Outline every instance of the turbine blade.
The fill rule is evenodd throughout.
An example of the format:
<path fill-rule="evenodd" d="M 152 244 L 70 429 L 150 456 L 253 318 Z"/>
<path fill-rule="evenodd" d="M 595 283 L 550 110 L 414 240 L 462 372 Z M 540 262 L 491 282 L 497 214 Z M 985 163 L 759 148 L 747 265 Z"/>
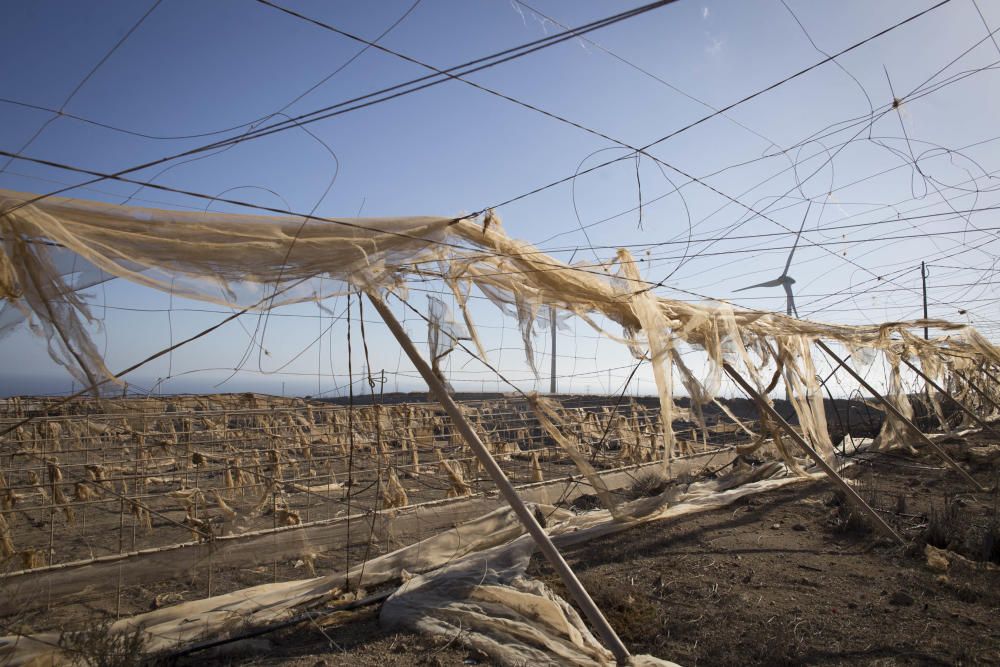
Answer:
<path fill-rule="evenodd" d="M 775 287 L 783 284 L 781 278 L 771 280 L 741 288 L 733 291 L 735 292 L 739 292 L 757 288 L 766 287 Z"/>
<path fill-rule="evenodd" d="M 788 256 L 782 276 L 787 276 L 792 260 L 802 233 L 811 208 L 812 201 L 808 200 L 807 209 L 801 223 L 799 231 L 797 232 L 793 246 Z"/>

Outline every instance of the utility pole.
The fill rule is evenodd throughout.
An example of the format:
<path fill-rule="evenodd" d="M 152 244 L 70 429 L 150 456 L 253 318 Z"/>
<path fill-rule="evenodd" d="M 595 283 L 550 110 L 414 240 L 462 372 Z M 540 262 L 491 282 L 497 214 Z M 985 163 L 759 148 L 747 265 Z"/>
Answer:
<path fill-rule="evenodd" d="M 556 312 L 555 307 L 550 306 L 551 345 L 551 360 L 550 383 L 550 394 L 556 394 L 557 387 L 556 380 L 556 371 L 557 367 L 556 356 L 557 339 L 556 320 Z"/>
<path fill-rule="evenodd" d="M 928 320 L 927 290 L 926 280 L 927 274 L 924 260 L 921 263 L 922 291 L 923 297 L 923 318 Z M 924 326 L 924 336 L 925 340 L 929 340 L 929 334 L 928 327 Z"/>

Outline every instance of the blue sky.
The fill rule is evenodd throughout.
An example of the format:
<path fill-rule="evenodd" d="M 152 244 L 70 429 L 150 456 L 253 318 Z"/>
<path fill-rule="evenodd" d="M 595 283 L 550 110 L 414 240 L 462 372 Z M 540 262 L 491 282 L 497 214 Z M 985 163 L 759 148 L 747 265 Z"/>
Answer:
<path fill-rule="evenodd" d="M 643 260 L 645 278 L 666 281 L 661 295 L 685 299 L 724 298 L 748 307 L 785 310 L 781 289 L 733 290 L 779 276 L 808 204 L 809 215 L 791 268 L 800 315 L 825 321 L 859 323 L 920 316 L 920 259 L 930 262 L 931 316 L 974 323 L 994 339 L 1000 318 L 993 282 L 999 224 L 992 210 L 901 220 L 891 218 L 992 207 L 1000 162 L 994 137 L 1000 92 L 994 68 L 953 81 L 947 77 L 1000 61 L 1000 47 L 986 35 L 1000 26 L 1000 5 L 980 0 L 955 0 L 837 59 L 813 70 L 649 150 L 678 172 L 644 157 L 638 167 L 644 203 L 638 228 L 636 161 L 623 161 L 497 210 L 510 234 L 535 242 L 564 260 L 608 260 L 625 243 Z M 172 168 L 142 172 L 141 178 L 213 195 L 225 192 L 259 204 L 332 216 L 454 214 L 475 211 L 626 152 L 608 141 L 455 81 L 308 126 L 335 154 L 298 128 Z M 934 4 L 920 2 L 682 1 L 576 39 L 471 76 L 472 80 L 635 146 L 644 145 L 736 101 L 824 58 L 868 37 Z M 166 138 L 200 134 L 244 124 L 280 110 L 357 53 L 360 45 L 251 0 L 163 0 L 69 102 L 67 112 L 117 127 Z M 286 6 L 366 38 L 374 38 L 413 7 L 381 44 L 439 68 L 533 40 L 560 29 L 538 13 L 571 27 L 639 5 L 635 3 L 477 0 L 340 3 L 282 1 Z M 244 355 L 255 320 L 233 324 L 136 373 L 134 384 L 148 389 L 163 377 L 162 391 L 256 390 L 304 394 L 337 393 L 346 378 L 345 326 L 312 304 L 284 308 L 269 322 L 264 355 L 221 385 Z M 6 37 L 0 44 L 0 98 L 55 108 L 153 3 L 148 1 L 97 2 L 42 1 L 5 6 Z M 227 311 L 114 281 L 89 293 L 103 326 L 93 332 L 113 368 L 120 368 L 222 319 Z M 148 139 L 59 117 L 23 153 L 96 170 L 113 171 L 232 135 L 237 131 L 199 138 Z M 561 388 L 605 392 L 626 380 L 631 362 L 626 350 L 571 319 L 559 335 Z M 285 111 L 299 114 L 427 73 L 426 69 L 372 49 Z M 0 394 L 69 391 L 70 377 L 48 359 L 45 343 L 23 330 L 1 340 Z M 537 386 L 523 359 L 516 323 L 478 302 L 475 309 L 494 362 L 525 389 Z M 0 176 L 0 188 L 43 193 L 84 178 L 70 173 L 15 160 Z M 16 152 L 52 114 L 0 102 L 0 148 Z M 389 373 L 388 390 L 420 386 L 383 329 L 371 321 L 371 367 Z M 491 372 L 457 352 L 450 360 L 451 381 L 461 389 L 503 389 Z M 131 204 L 204 210 L 205 202 L 145 189 Z M 71 196 L 122 203 L 136 188 L 106 182 L 72 191 Z M 896 95 L 904 103 L 869 126 L 864 117 Z M 928 81 L 949 84 L 911 101 L 904 96 Z M 424 340 L 425 329 L 412 313 L 405 318 L 414 339 Z M 641 370 L 636 391 L 652 391 L 651 379 Z M 412 305 L 426 311 L 426 296 L 414 290 Z M 712 186 L 689 182 L 682 171 Z M 344 301 L 326 306 L 341 314 Z"/>

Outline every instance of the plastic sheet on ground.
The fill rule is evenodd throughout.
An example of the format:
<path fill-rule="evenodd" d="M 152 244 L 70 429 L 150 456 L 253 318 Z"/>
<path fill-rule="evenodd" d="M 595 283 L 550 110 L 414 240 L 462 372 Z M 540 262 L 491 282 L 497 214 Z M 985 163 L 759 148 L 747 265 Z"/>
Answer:
<path fill-rule="evenodd" d="M 430 573 L 410 579 L 384 603 L 380 621 L 388 628 L 402 628 L 438 635 L 479 650 L 504 665 L 580 665 L 608 667 L 616 664 L 613 655 L 596 640 L 575 610 L 543 584 L 524 575 L 535 546 L 527 535 L 513 542 L 470 554 Z M 606 510 L 570 517 L 551 528 L 556 546 L 569 546 L 628 529 L 642 523 L 678 517 L 724 506 L 746 496 L 810 478 L 783 476 L 787 469 L 777 462 L 754 470 L 747 474 L 692 484 L 685 490 L 665 493 L 631 502 L 625 509 L 629 519 L 617 520 Z M 633 665 L 673 665 L 650 656 L 636 656 Z"/>
<path fill-rule="evenodd" d="M 415 544 L 368 561 L 362 566 L 355 567 L 347 575 L 340 573 L 311 579 L 261 585 L 206 599 L 178 604 L 117 622 L 114 631 L 142 627 L 148 635 L 150 651 L 167 651 L 207 638 L 227 637 L 251 627 L 269 624 L 338 599 L 348 580 L 368 588 L 453 564 L 460 573 L 463 563 L 482 574 L 492 554 L 496 563 L 518 564 L 519 550 L 533 549 L 533 543 L 524 536 L 524 530 L 511 509 L 500 509 Z M 550 506 L 536 505 L 537 509 L 549 517 L 550 532 L 558 546 L 567 546 L 625 530 L 640 523 L 676 517 L 724 506 L 742 497 L 810 479 L 806 477 L 784 477 L 785 469 L 781 464 L 770 464 L 740 475 L 690 485 L 685 489 L 674 489 L 654 497 L 634 501 L 621 508 L 631 517 L 626 521 L 615 520 L 607 510 L 578 515 Z M 59 635 L 51 634 L 0 638 L 0 664 L 12 666 L 65 664 L 66 658 L 55 648 Z M 603 665 L 606 655 L 590 647 L 572 617 L 551 615 L 545 625 L 535 627 L 535 635 L 523 627 L 507 627 L 505 632 L 517 632 L 524 637 L 534 636 L 535 645 L 551 642 L 565 650 L 578 645 L 579 656 Z M 509 614 L 522 614 L 534 603 L 550 614 L 568 613 L 569 606 L 534 584 L 521 583 L 510 592 L 517 605 Z M 422 606 L 421 615 L 432 615 L 439 606 L 458 602 L 461 598 L 446 600 L 438 586 L 435 596 L 424 598 L 411 587 L 402 589 L 408 606 Z M 497 569 L 492 592 L 474 592 L 494 604 L 502 604 L 501 588 L 514 580 Z M 480 626 L 481 646 L 488 646 L 498 635 L 486 624 Z M 512 665 L 516 651 L 490 653 L 495 659 Z M 504 549 L 513 549 L 512 554 L 499 556 Z M 418 630 L 434 631 L 431 624 Z M 567 659 L 561 664 L 579 664 Z M 457 593 L 461 586 L 449 589 Z"/>

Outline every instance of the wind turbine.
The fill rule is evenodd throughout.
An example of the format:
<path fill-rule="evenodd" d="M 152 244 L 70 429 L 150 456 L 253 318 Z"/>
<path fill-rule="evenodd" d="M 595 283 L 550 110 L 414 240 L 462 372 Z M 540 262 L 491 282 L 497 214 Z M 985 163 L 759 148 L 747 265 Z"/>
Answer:
<path fill-rule="evenodd" d="M 739 292 L 757 288 L 781 286 L 784 290 L 786 295 L 786 312 L 788 316 L 792 316 L 799 317 L 795 306 L 793 293 L 791 287 L 796 281 L 788 275 L 789 269 L 811 207 L 811 200 L 810 200 L 792 248 L 788 256 L 783 272 L 778 278 L 742 288 L 735 290 L 735 292 Z"/>

